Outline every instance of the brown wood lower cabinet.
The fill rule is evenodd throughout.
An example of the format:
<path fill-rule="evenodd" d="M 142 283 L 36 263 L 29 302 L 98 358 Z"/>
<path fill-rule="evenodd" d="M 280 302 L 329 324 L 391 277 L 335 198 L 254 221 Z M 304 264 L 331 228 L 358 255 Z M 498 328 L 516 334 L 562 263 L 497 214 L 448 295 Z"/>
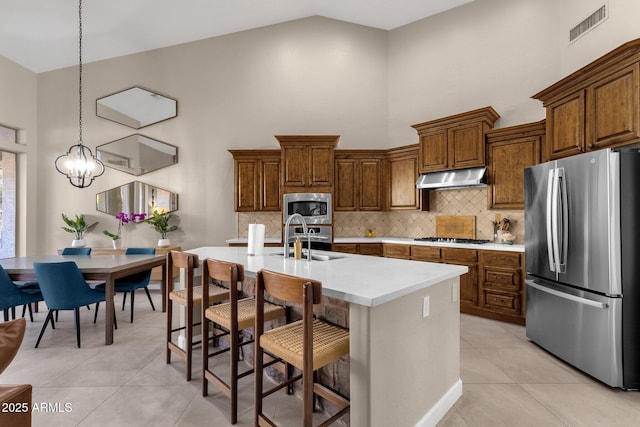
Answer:
<path fill-rule="evenodd" d="M 384 256 L 418 261 L 435 262 L 467 266 L 469 271 L 460 277 L 460 312 L 522 325 L 525 325 L 524 254 L 515 252 L 501 251 L 476 250 L 472 249 L 414 245 L 392 244 L 384 243 L 383 248 Z"/>
<path fill-rule="evenodd" d="M 520 320 L 524 325 L 525 315 L 525 297 L 526 293 L 523 284 L 524 255 L 520 253 L 496 251 L 480 251 L 481 278 L 479 284 L 480 298 L 479 307 L 484 310 L 489 310 L 499 320 Z"/>
<path fill-rule="evenodd" d="M 337 252 L 366 255 L 375 256 L 383 256 L 382 243 L 342 243 L 338 244 L 334 243 L 332 246 L 332 250 Z"/>

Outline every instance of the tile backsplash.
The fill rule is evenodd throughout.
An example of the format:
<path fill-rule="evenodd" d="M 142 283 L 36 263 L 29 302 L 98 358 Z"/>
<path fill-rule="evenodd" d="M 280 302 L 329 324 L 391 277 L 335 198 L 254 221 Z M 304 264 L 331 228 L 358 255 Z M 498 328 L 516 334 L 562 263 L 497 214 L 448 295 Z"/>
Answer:
<path fill-rule="evenodd" d="M 524 210 L 503 211 L 487 210 L 487 190 L 483 187 L 457 190 L 435 191 L 430 191 L 430 212 L 414 211 L 354 212 L 334 212 L 334 237 L 364 237 L 366 229 L 374 229 L 377 236 L 402 237 L 413 238 L 417 237 L 434 236 L 436 232 L 435 219 L 437 215 L 476 215 L 476 238 L 483 239 L 493 239 L 493 224 L 496 214 L 501 214 L 502 218 L 509 218 L 511 222 L 511 232 L 516 235 L 516 243 L 524 243 Z M 266 227 L 266 236 L 280 238 L 282 217 L 280 212 L 251 212 L 249 213 L 238 213 L 237 237 L 246 237 L 249 223 L 264 223 Z"/>

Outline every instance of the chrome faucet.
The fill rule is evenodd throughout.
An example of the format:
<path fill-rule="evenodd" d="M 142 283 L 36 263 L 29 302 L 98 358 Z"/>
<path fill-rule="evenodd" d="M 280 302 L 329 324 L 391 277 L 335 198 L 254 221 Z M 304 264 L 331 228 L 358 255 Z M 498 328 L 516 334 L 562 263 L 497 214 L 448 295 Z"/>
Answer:
<path fill-rule="evenodd" d="M 284 258 L 289 258 L 289 227 L 291 222 L 294 218 L 298 218 L 302 222 L 303 232 L 306 235 L 308 231 L 306 222 L 303 216 L 298 213 L 293 213 L 295 214 L 290 215 L 287 220 L 284 226 L 284 251 L 283 249 L 284 254 Z"/>

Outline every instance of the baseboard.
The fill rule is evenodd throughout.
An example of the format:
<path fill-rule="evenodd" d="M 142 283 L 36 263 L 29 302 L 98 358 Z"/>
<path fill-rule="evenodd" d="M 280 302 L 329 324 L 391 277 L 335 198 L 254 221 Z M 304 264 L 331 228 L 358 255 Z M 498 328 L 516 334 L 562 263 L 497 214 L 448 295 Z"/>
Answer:
<path fill-rule="evenodd" d="M 462 395 L 462 382 L 460 378 L 439 400 L 420 421 L 416 423 L 416 427 L 431 427 L 435 426 L 453 406 Z"/>

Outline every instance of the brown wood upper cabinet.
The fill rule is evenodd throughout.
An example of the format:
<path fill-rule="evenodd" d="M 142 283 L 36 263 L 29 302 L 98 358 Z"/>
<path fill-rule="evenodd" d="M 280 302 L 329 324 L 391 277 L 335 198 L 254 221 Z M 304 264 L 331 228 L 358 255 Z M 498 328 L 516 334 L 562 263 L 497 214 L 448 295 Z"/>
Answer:
<path fill-rule="evenodd" d="M 544 120 L 539 122 L 492 130 L 486 133 L 486 146 L 488 173 L 488 181 L 487 196 L 489 209 L 524 209 L 524 168 L 540 163 L 541 152 L 546 130 Z"/>
<path fill-rule="evenodd" d="M 384 209 L 383 197 L 384 193 L 383 183 L 384 171 L 384 159 L 385 151 L 379 150 L 335 150 L 335 168 L 334 207 L 335 211 L 379 211 Z"/>
<path fill-rule="evenodd" d="M 280 150 L 228 150 L 234 156 L 234 208 L 236 212 L 259 211 L 280 211 L 281 207 L 280 176 Z"/>
<path fill-rule="evenodd" d="M 281 181 L 283 193 L 296 192 L 332 192 L 334 184 L 334 150 L 340 136 L 334 135 L 308 135 L 294 136 L 275 136 L 281 147 Z"/>
<path fill-rule="evenodd" d="M 542 101 L 546 111 L 547 128 L 545 145 L 543 149 L 543 161 L 552 160 L 602 148 L 620 146 L 640 141 L 640 38 L 621 46 L 533 96 L 533 98 Z"/>
<path fill-rule="evenodd" d="M 494 123 L 500 116 L 491 106 L 418 124 L 412 125 L 419 134 L 419 162 L 420 172 L 430 172 L 481 166 L 485 165 L 485 156 L 484 133 L 492 128 Z"/>
<path fill-rule="evenodd" d="M 429 210 L 429 191 L 418 191 L 415 184 L 419 174 L 419 148 L 417 144 L 407 146 L 394 148 L 387 150 L 388 178 L 387 192 L 388 210 L 417 210 L 415 209 Z"/>

